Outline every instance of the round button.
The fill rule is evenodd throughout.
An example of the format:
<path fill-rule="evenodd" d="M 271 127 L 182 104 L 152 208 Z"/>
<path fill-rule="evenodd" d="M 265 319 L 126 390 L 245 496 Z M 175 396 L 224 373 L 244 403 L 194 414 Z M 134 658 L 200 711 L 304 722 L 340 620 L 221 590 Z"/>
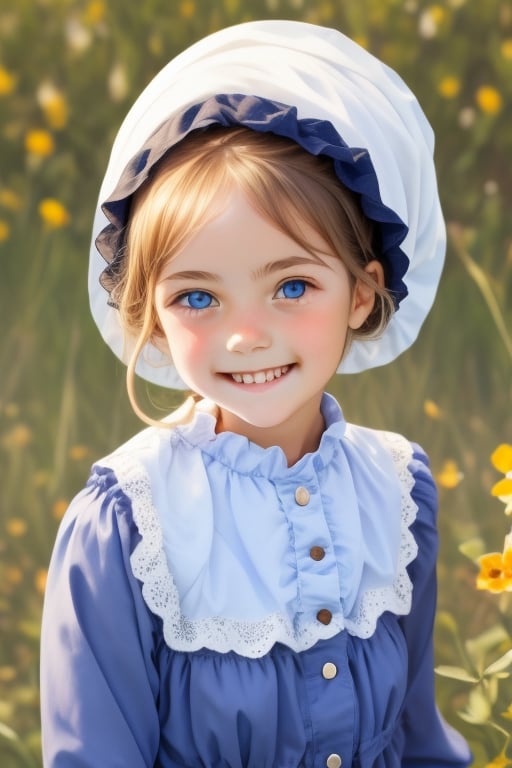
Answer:
<path fill-rule="evenodd" d="M 319 610 L 316 617 L 319 622 L 325 625 L 328 625 L 331 621 L 332 617 L 332 613 L 327 609 L 323 609 Z"/>
<path fill-rule="evenodd" d="M 330 755 L 329 756 L 326 761 L 326 767 L 329 768 L 341 768 L 342 764 L 342 760 L 340 756 L 338 754 L 334 753 Z"/>
<path fill-rule="evenodd" d="M 323 665 L 322 670 L 322 675 L 326 680 L 330 680 L 336 677 L 337 673 L 337 668 L 335 664 L 331 662 L 328 662 Z"/>
<path fill-rule="evenodd" d="M 295 500 L 298 505 L 302 506 L 306 506 L 309 502 L 310 498 L 310 494 L 306 488 L 300 485 L 295 492 Z"/>
<path fill-rule="evenodd" d="M 313 560 L 317 561 L 321 561 L 324 557 L 325 555 L 325 551 L 323 547 L 319 546 L 313 546 L 310 550 L 310 556 Z"/>

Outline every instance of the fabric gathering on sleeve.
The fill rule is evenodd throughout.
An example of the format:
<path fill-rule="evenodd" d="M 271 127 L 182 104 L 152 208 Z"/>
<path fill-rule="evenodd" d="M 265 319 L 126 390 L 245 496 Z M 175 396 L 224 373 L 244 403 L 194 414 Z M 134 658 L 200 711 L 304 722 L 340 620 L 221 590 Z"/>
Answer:
<path fill-rule="evenodd" d="M 334 400 L 327 396 L 322 405 L 328 426 L 318 450 L 287 469 L 277 449 L 261 449 L 239 436 L 214 433 L 214 418 L 208 413 L 198 414 L 197 423 L 173 431 L 149 429 L 95 467 L 87 488 L 74 500 L 62 523 L 51 565 L 43 630 L 42 703 L 46 768 L 104 766 L 304 768 L 324 766 L 329 755 L 338 755 L 346 767 L 377 768 L 469 765 L 466 744 L 443 721 L 435 705 L 432 666 L 432 630 L 435 607 L 436 494 L 424 454 L 399 436 L 378 434 L 346 425 Z M 373 489 L 360 494 L 360 482 Z"/>

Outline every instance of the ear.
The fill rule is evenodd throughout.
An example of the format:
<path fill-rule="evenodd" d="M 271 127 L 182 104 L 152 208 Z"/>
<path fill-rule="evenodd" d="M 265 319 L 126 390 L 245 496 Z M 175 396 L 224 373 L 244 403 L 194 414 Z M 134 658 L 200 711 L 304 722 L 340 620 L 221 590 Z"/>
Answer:
<path fill-rule="evenodd" d="M 385 286 L 383 265 L 377 260 L 372 260 L 365 266 L 364 270 L 369 276 L 376 286 L 374 287 L 358 278 L 353 289 L 351 309 L 349 316 L 349 328 L 355 330 L 361 327 L 370 314 L 374 306 L 376 290 L 377 287 L 383 288 Z"/>

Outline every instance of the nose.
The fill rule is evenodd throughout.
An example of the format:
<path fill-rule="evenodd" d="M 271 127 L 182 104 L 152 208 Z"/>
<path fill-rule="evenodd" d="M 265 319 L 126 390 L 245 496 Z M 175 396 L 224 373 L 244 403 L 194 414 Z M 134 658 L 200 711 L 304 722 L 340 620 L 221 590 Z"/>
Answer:
<path fill-rule="evenodd" d="M 250 353 L 262 349 L 268 348 L 271 344 L 271 338 L 269 333 L 263 329 L 251 324 L 230 335 L 226 343 L 226 347 L 229 352 L 236 352 L 244 354 Z"/>

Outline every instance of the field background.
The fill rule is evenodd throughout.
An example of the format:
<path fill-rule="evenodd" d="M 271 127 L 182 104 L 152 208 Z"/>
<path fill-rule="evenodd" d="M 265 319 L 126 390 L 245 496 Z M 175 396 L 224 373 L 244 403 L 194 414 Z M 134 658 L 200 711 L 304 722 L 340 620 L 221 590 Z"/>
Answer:
<path fill-rule="evenodd" d="M 415 347 L 388 368 L 331 382 L 349 420 L 403 432 L 427 448 L 440 489 L 441 556 L 439 566 L 440 591 L 436 641 L 437 664 L 460 666 L 453 679 L 438 677 L 438 699 L 444 715 L 471 741 L 476 765 L 503 768 L 511 764 L 512 693 L 507 659 L 489 670 L 489 665 L 512 648 L 512 593 L 498 595 L 475 590 L 476 555 L 501 548 L 510 524 L 489 489 L 500 477 L 489 457 L 499 443 L 512 443 L 512 243 L 512 1 L 502 0 L 245 0 L 110 0 L 0 0 L 0 763 L 3 768 L 37 768 L 41 765 L 38 699 L 38 649 L 40 616 L 47 566 L 58 523 L 70 498 L 83 486 L 90 464 L 140 427 L 126 401 L 123 369 L 104 345 L 89 316 L 86 289 L 89 235 L 96 198 L 115 132 L 134 98 L 169 58 L 206 33 L 243 20 L 286 17 L 320 23 L 342 29 L 396 69 L 417 94 L 436 132 L 440 189 L 450 233 L 449 253 L 438 300 Z M 174 406 L 182 396 L 143 387 L 155 414 Z"/>

